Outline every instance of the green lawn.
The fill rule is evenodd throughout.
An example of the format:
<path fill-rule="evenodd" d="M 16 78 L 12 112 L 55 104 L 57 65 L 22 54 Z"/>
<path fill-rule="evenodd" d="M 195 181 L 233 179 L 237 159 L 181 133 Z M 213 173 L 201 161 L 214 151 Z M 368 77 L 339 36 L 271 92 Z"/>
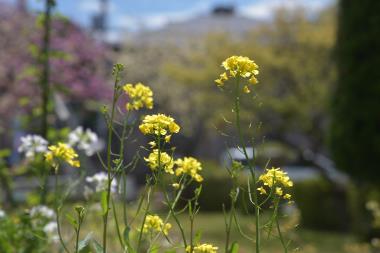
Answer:
<path fill-rule="evenodd" d="M 357 251 L 351 246 L 355 241 L 353 236 L 346 234 L 342 234 L 308 230 L 300 228 L 296 228 L 286 233 L 287 238 L 292 240 L 289 252 L 293 252 L 298 248 L 298 252 L 313 253 L 352 253 L 354 252 L 367 253 L 361 249 Z M 201 243 L 205 242 L 213 244 L 219 247 L 219 252 L 224 252 L 224 247 L 225 235 L 223 214 L 217 213 L 199 213 L 195 222 L 195 231 L 202 231 L 202 236 Z M 91 231 L 97 231 L 92 234 L 101 243 L 102 218 L 92 213 L 87 217 L 81 234 L 82 238 Z M 254 243 L 242 237 L 236 228 L 234 228 L 231 235 L 232 241 L 239 241 L 240 249 L 240 253 L 250 253 L 254 252 Z M 109 250 L 114 253 L 121 252 L 113 218 L 111 216 L 108 240 Z M 268 240 L 263 236 L 263 248 L 262 253 L 278 253 L 283 252 L 281 245 L 278 240 L 272 238 Z M 247 216 L 241 216 L 240 222 L 244 231 L 252 235 L 254 230 L 253 221 L 253 217 Z M 180 239 L 180 232 L 172 220 L 173 228 L 170 233 L 170 237 L 177 243 Z M 187 237 L 190 231 L 188 218 L 184 215 L 179 217 L 185 229 Z M 63 218 L 63 223 L 65 238 L 69 241 L 73 242 L 72 237 L 67 235 L 72 234 L 67 225 L 67 223 Z M 354 250 L 345 251 L 346 247 Z M 119 223 L 123 219 L 120 217 Z"/>

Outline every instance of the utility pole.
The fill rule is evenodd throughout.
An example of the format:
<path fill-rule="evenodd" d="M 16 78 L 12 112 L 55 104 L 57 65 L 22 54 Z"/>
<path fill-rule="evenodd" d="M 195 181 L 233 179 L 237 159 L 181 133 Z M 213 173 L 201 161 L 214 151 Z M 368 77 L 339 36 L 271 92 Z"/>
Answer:
<path fill-rule="evenodd" d="M 107 20 L 108 10 L 109 4 L 109 0 L 99 0 L 99 5 L 100 9 L 99 13 L 95 14 L 92 18 L 92 29 L 95 34 L 95 36 L 99 38 L 100 39 L 104 39 L 108 27 Z"/>
<path fill-rule="evenodd" d="M 19 10 L 21 12 L 26 12 L 27 10 L 27 0 L 17 0 L 17 10 Z"/>

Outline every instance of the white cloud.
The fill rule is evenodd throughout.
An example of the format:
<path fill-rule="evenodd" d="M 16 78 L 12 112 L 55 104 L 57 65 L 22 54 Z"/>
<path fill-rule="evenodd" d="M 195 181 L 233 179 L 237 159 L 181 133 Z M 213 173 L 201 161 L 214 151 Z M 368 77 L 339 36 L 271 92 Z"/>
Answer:
<path fill-rule="evenodd" d="M 193 8 L 186 10 L 181 11 L 165 12 L 147 14 L 139 15 L 140 16 L 132 15 L 127 14 L 116 17 L 117 21 L 116 23 L 123 28 L 127 29 L 136 30 L 143 28 L 144 29 L 159 29 L 165 26 L 170 23 L 178 22 L 182 22 L 188 20 L 201 13 L 206 13 L 209 9 L 209 3 L 201 3 Z"/>
<path fill-rule="evenodd" d="M 335 2 L 335 0 L 260 0 L 255 3 L 241 7 L 239 10 L 241 14 L 248 17 L 255 18 L 263 20 L 268 20 L 272 18 L 275 11 L 280 8 L 284 8 L 289 10 L 293 10 L 297 8 L 301 7 L 308 11 L 308 12 L 313 13 L 317 12 L 321 10 L 327 6 Z"/>

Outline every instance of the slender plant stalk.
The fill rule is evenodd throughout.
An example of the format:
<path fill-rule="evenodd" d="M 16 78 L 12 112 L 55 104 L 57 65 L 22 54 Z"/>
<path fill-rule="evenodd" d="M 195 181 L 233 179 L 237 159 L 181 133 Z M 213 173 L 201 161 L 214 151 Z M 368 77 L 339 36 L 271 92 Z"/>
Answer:
<path fill-rule="evenodd" d="M 42 68 L 42 73 L 40 81 L 42 90 L 42 111 L 41 134 L 45 139 L 47 135 L 48 125 L 47 119 L 48 115 L 48 107 L 50 91 L 50 84 L 49 86 L 50 78 L 50 48 L 51 26 L 51 12 L 54 2 L 51 0 L 45 0 L 44 23 L 43 22 L 44 27 L 44 31 L 42 48 L 41 57 Z"/>
<path fill-rule="evenodd" d="M 182 193 L 185 188 L 186 187 L 181 184 L 181 187 L 176 196 L 172 202 L 168 202 L 168 198 L 166 190 L 165 192 L 164 192 L 166 200 L 169 206 L 169 212 L 166 217 L 164 221 L 164 224 L 166 224 L 169 220 L 171 216 L 171 215 L 176 216 L 175 209 L 176 206 L 179 199 L 182 194 Z M 184 242 L 185 248 L 187 245 L 185 234 L 183 229 L 182 226 L 179 226 L 180 232 L 181 230 L 181 235 Z M 160 233 L 158 233 L 154 239 L 152 241 L 153 244 L 159 237 L 162 232 Z M 177 219 L 175 218 L 179 219 L 176 217 L 173 219 Z M 178 225 L 177 221 L 176 224 Z"/>
<path fill-rule="evenodd" d="M 233 219 L 235 212 L 236 197 L 232 196 L 231 197 L 231 211 L 230 209 L 228 224 L 226 220 L 226 236 L 225 249 L 225 253 L 227 253 L 229 252 L 230 236 Z"/>
<path fill-rule="evenodd" d="M 181 233 L 182 239 L 184 243 L 185 248 L 187 247 L 187 243 L 186 238 L 183 227 L 182 226 L 175 213 L 174 209 L 172 205 L 170 205 L 170 199 L 166 190 L 166 188 L 164 184 L 164 181 L 162 177 L 162 173 L 163 169 L 161 163 L 161 138 L 159 137 L 157 138 L 158 152 L 158 172 L 160 175 L 159 182 L 160 180 L 163 189 L 162 189 L 164 193 L 165 199 L 168 204 L 169 208 L 169 215 L 171 213 Z M 160 133 L 160 128 L 159 131 Z"/>
<path fill-rule="evenodd" d="M 235 96 L 235 105 L 236 125 L 237 129 L 240 143 L 241 147 L 242 147 L 243 153 L 247 161 L 253 182 L 253 197 L 255 212 L 255 226 L 256 236 L 255 234 L 256 240 L 256 253 L 260 253 L 260 209 L 258 201 L 258 199 L 256 191 L 256 183 L 257 185 L 255 171 L 250 159 L 246 150 L 246 145 L 242 134 L 240 122 L 240 82 L 239 78 L 236 79 Z"/>
<path fill-rule="evenodd" d="M 115 113 L 115 109 L 118 97 L 118 89 L 117 84 L 118 86 L 118 79 L 119 71 L 117 68 L 115 75 L 114 89 L 112 105 L 111 111 L 111 115 L 109 119 L 108 126 L 107 152 L 107 172 L 108 178 L 106 202 L 106 207 L 107 209 L 103 212 L 105 212 L 103 216 L 103 253 L 107 253 L 107 233 L 108 219 L 109 207 L 111 191 L 112 177 L 111 178 L 112 163 L 111 150 L 112 142 L 113 124 Z"/>
<path fill-rule="evenodd" d="M 50 93 L 50 58 L 51 24 L 51 13 L 54 2 L 53 0 L 45 0 L 45 6 L 43 24 L 43 38 L 40 59 L 39 59 L 42 69 L 41 78 L 40 76 L 41 92 L 42 112 L 41 121 L 41 136 L 47 140 L 48 128 L 48 109 Z M 42 204 L 46 203 L 47 190 L 48 184 L 48 177 L 44 177 L 43 183 L 43 187 L 40 195 Z M 44 173 L 48 173 L 45 164 L 44 166 Z"/>
<path fill-rule="evenodd" d="M 127 179 L 126 171 L 123 169 L 122 173 L 123 189 L 122 187 L 123 204 L 123 217 L 124 225 L 127 226 L 128 226 L 127 210 L 126 205 L 127 205 L 126 201 L 127 195 L 126 187 Z"/>
<path fill-rule="evenodd" d="M 276 227 L 280 240 L 281 243 L 284 250 L 284 253 L 286 253 L 288 252 L 288 248 L 285 242 L 285 240 L 281 231 L 280 223 L 279 222 L 278 217 L 278 213 L 279 203 L 280 199 L 278 199 L 275 204 L 274 217 L 276 223 Z"/>
<path fill-rule="evenodd" d="M 193 239 L 194 221 L 194 217 L 192 213 L 190 216 L 190 253 L 193 253 L 194 247 Z"/>
<path fill-rule="evenodd" d="M 168 216 L 170 217 L 170 213 L 172 215 L 177 225 L 180 230 L 182 238 L 182 239 L 184 243 L 185 249 L 187 246 L 187 242 L 184 230 L 176 214 L 175 213 L 174 208 L 179 198 L 180 194 L 178 195 L 177 196 L 176 201 L 172 203 L 174 204 L 170 204 L 170 200 L 168 195 L 166 191 L 164 191 L 164 193 L 165 199 L 168 204 L 169 208 L 169 212 Z"/>
<path fill-rule="evenodd" d="M 120 138 L 120 146 L 119 159 L 119 163 L 123 163 L 124 159 L 124 151 L 125 143 L 124 143 L 126 135 L 129 116 L 129 112 L 128 111 L 127 115 L 124 120 L 122 134 Z M 126 172 L 124 168 L 122 167 L 123 168 L 121 174 L 122 174 L 123 186 L 122 192 L 123 192 L 123 216 L 124 226 L 128 226 L 127 222 L 126 199 Z M 115 224 L 118 237 L 120 243 L 124 250 L 125 250 L 126 246 L 124 241 L 122 238 L 116 210 L 114 202 L 111 196 L 110 198 L 113 212 L 112 212 L 115 220 Z M 116 104 L 115 98 L 113 104 Z M 113 118 L 112 113 L 111 111 L 111 118 Z M 113 124 L 111 120 L 110 124 Z M 111 184 L 109 184 L 109 187 L 111 187 Z M 115 90 L 116 88 L 116 83 L 115 85 Z M 108 156 L 107 158 L 107 163 L 108 161 Z M 112 125 L 111 126 L 111 130 L 112 129 Z M 108 169 L 108 164 L 107 167 Z M 110 190 L 109 193 L 110 195 Z"/>
<path fill-rule="evenodd" d="M 286 244 L 283 236 L 281 230 L 279 222 L 277 216 L 276 218 L 276 225 L 280 240 L 282 245 L 284 249 L 284 253 L 287 253 L 288 252 L 288 248 Z"/>
<path fill-rule="evenodd" d="M 118 237 L 120 243 L 123 248 L 125 249 L 125 244 L 122 238 L 121 233 L 119 228 L 119 224 L 118 220 L 115 206 L 113 198 L 111 198 L 111 200 L 112 208 L 115 220 L 115 224 Z"/>
<path fill-rule="evenodd" d="M 124 225 L 126 226 L 128 225 L 127 212 L 126 206 L 127 206 L 126 200 L 127 196 L 126 187 L 127 174 L 124 168 L 122 170 L 122 178 L 123 186 L 122 190 L 123 202 L 123 217 Z M 124 151 L 125 145 L 124 143 L 126 135 L 128 122 L 129 116 L 129 110 L 126 117 L 124 121 L 121 139 L 120 156 L 120 160 L 123 161 L 124 155 Z"/>
<path fill-rule="evenodd" d="M 140 229 L 138 238 L 137 251 L 138 253 L 141 246 L 143 230 L 146 219 L 147 216 L 149 211 L 150 205 L 150 195 L 153 188 L 152 185 L 149 185 L 147 197 L 147 202 L 146 206 L 142 223 Z"/>
<path fill-rule="evenodd" d="M 83 222 L 79 222 L 78 225 L 78 227 L 76 231 L 76 240 L 75 253 L 78 253 L 79 247 L 79 239 L 81 227 L 81 223 Z"/>
<path fill-rule="evenodd" d="M 59 195 L 58 186 L 58 166 L 56 166 L 55 171 L 55 205 L 56 219 L 58 236 L 61 244 L 63 248 L 66 253 L 70 253 L 63 239 L 61 231 L 59 216 L 60 218 L 60 208 L 58 200 Z"/>

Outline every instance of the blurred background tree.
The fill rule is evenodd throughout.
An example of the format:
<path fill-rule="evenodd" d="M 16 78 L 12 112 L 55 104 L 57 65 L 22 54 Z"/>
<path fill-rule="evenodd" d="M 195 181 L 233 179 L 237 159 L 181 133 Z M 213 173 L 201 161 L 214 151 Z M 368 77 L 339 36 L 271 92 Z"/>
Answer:
<path fill-rule="evenodd" d="M 43 33 L 42 21 L 40 17 L 1 3 L 0 8 L 0 45 L 1 49 L 0 54 L 0 112 L 2 116 L 0 122 L 0 135 L 4 141 L 0 144 L 6 146 L 6 140 L 11 141 L 12 131 L 2 131 L 6 129 L 13 129 L 17 124 L 18 116 L 28 116 L 28 123 L 32 122 L 37 126 L 35 119 L 41 116 L 40 100 L 39 67 L 38 63 Z M 80 102 L 92 100 L 100 100 L 108 98 L 110 90 L 106 83 L 106 76 L 109 53 L 106 47 L 87 34 L 84 30 L 67 19 L 54 14 L 52 22 L 51 60 L 50 61 L 52 92 L 61 96 L 52 96 L 54 102 L 57 98 L 61 102 L 74 104 Z"/>
<path fill-rule="evenodd" d="M 196 153 L 200 155 L 213 156 L 225 148 L 225 145 L 216 145 L 220 132 L 230 134 L 233 128 L 222 128 L 232 117 L 230 96 L 218 91 L 213 81 L 221 71 L 219 64 L 229 55 L 246 55 L 254 59 L 262 69 L 258 80 L 264 80 L 256 86 L 257 92 L 253 91 L 243 103 L 243 114 L 248 131 L 256 133 L 257 138 L 277 139 L 301 152 L 307 148 L 316 152 L 325 152 L 325 136 L 328 120 L 326 115 L 329 93 L 333 88 L 335 81 L 335 69 L 332 57 L 332 50 L 335 39 L 335 8 L 329 8 L 311 19 L 302 9 L 290 10 L 278 9 L 273 23 L 257 23 L 248 34 L 237 34 L 217 33 L 206 35 L 190 36 L 185 39 L 174 35 L 161 39 L 159 43 L 141 40 L 136 44 L 128 43 L 120 62 L 127 62 L 129 78 L 133 80 L 143 80 L 156 91 L 158 107 L 179 117 L 187 132 L 189 148 L 185 153 Z M 265 127 L 261 129 L 261 122 L 265 122 Z M 197 150 L 202 146 L 208 149 Z M 153 67 L 151 62 L 156 62 Z"/>
<path fill-rule="evenodd" d="M 380 65 L 380 2 L 368 0 L 361 1 L 347 0 L 341 0 L 339 4 L 339 21 L 337 41 L 338 84 L 334 92 L 331 108 L 332 115 L 331 134 L 331 151 L 338 168 L 342 169 L 351 175 L 354 180 L 361 183 L 368 181 L 375 183 L 379 181 L 378 172 L 379 168 L 378 161 L 380 153 L 380 73 L 378 69 Z"/>

